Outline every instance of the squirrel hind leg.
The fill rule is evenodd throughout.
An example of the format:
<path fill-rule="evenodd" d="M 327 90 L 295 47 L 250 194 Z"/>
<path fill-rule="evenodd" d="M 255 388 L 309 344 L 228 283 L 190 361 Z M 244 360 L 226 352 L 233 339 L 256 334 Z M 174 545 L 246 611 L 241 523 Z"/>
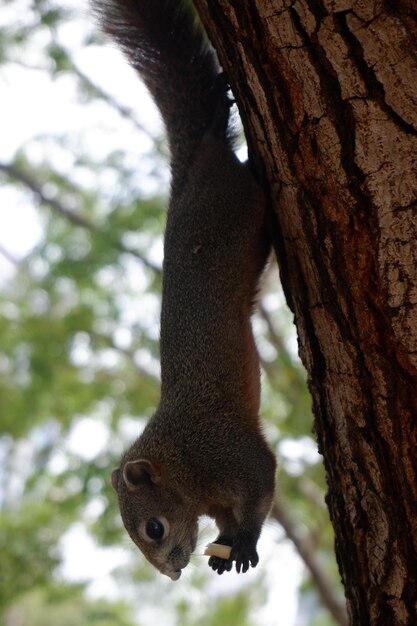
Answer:
<path fill-rule="evenodd" d="M 230 109 L 236 101 L 228 96 L 228 92 L 230 88 L 225 74 L 222 72 L 217 75 L 213 90 L 216 95 L 215 98 L 216 104 L 210 127 L 210 133 L 216 137 L 230 143 L 233 139 L 232 134 L 229 130 Z"/>

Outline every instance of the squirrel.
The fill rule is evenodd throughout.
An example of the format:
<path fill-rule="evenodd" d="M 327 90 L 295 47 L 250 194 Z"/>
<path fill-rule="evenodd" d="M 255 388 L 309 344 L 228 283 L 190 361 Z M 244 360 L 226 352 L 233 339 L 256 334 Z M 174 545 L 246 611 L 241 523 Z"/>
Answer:
<path fill-rule="evenodd" d="M 167 133 L 171 159 L 171 186 L 164 245 L 162 301 L 160 333 L 161 394 L 159 406 L 143 432 L 121 459 L 120 467 L 112 471 L 112 484 L 117 493 L 123 523 L 132 540 L 159 571 L 177 581 L 196 547 L 199 517 L 204 514 L 214 518 L 220 533 L 215 542 L 232 547 L 228 560 L 211 555 L 209 565 L 220 574 L 236 566 L 238 574 L 258 565 L 257 541 L 273 500 L 276 460 L 264 438 L 259 418 L 260 386 L 259 361 L 250 321 L 259 280 L 269 253 L 264 197 L 247 164 L 239 161 L 233 151 L 233 136 L 229 129 L 231 101 L 228 95 L 228 86 L 201 25 L 196 20 L 192 6 L 177 0 L 91 0 L 102 30 L 117 42 L 145 83 L 161 113 Z"/>

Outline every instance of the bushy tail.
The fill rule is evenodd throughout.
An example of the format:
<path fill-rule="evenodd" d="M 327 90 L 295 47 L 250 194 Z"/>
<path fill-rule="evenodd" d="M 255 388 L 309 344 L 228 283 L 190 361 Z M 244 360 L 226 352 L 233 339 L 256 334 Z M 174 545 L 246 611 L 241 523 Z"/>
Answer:
<path fill-rule="evenodd" d="M 221 132 L 227 142 L 228 99 L 226 87 L 223 80 L 219 79 L 219 70 L 216 58 L 201 27 L 196 21 L 191 5 L 178 0 L 91 0 L 95 12 L 98 16 L 103 30 L 119 43 L 133 67 L 137 70 L 147 86 L 160 111 L 166 127 L 171 154 L 173 177 L 184 174 L 203 135 L 216 121 L 220 109 L 226 110 Z"/>

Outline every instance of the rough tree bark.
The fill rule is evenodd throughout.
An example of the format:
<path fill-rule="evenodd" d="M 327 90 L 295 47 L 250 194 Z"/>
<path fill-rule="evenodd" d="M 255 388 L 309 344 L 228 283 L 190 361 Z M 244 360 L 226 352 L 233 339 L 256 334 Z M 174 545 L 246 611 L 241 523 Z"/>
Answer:
<path fill-rule="evenodd" d="M 336 537 L 336 553 L 346 593 L 350 625 L 417 625 L 417 108 L 417 3 L 411 0 L 195 0 L 197 6 L 236 94 L 245 124 L 251 154 L 262 176 L 274 219 L 272 229 L 284 290 L 297 324 L 301 357 L 308 371 L 318 441 L 324 460 L 328 483 L 328 503 Z"/>

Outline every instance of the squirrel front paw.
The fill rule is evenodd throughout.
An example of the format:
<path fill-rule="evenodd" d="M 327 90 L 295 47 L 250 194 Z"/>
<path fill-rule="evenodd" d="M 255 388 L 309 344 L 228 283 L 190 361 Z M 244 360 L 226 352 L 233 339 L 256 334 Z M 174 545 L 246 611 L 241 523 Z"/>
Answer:
<path fill-rule="evenodd" d="M 248 570 L 250 566 L 254 567 L 259 563 L 259 558 L 256 549 L 256 541 L 248 533 L 238 535 L 233 541 L 230 537 L 220 536 L 216 539 L 215 543 L 232 546 L 230 558 L 226 560 L 216 556 L 211 556 L 208 563 L 210 567 L 220 575 L 225 571 L 229 571 L 233 568 L 233 563 L 236 562 L 236 571 L 244 573 Z"/>

